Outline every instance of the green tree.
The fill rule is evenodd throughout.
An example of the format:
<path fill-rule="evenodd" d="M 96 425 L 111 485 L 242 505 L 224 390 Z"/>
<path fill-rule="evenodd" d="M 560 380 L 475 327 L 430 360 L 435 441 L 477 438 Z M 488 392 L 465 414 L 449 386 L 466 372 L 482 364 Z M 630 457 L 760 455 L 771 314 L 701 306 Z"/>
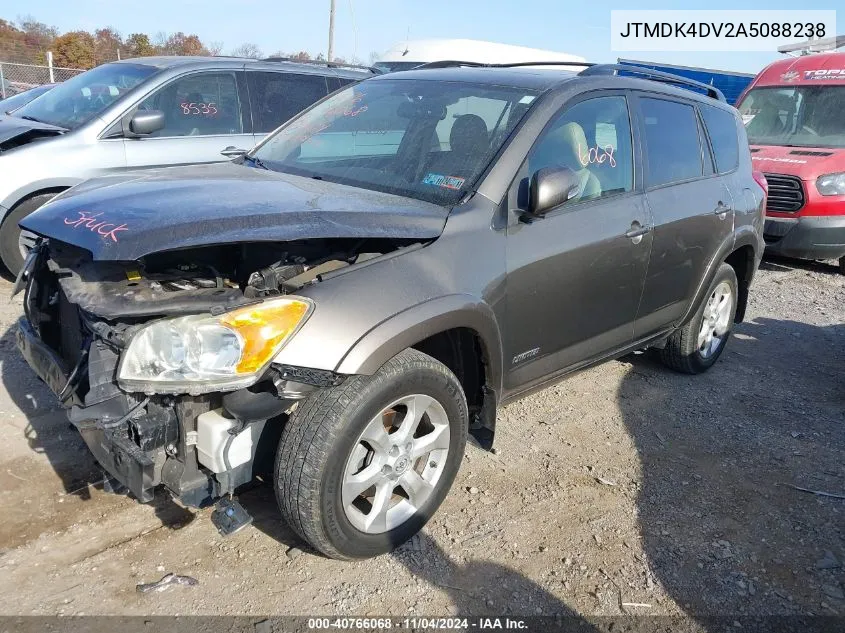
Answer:
<path fill-rule="evenodd" d="M 127 37 L 124 43 L 126 57 L 139 57 L 152 56 L 157 53 L 156 49 L 151 42 L 147 34 L 139 33 L 133 33 Z"/>
<path fill-rule="evenodd" d="M 95 66 L 95 39 L 90 33 L 83 31 L 72 31 L 64 34 L 56 38 L 53 43 L 54 65 L 61 67 L 88 69 Z"/>

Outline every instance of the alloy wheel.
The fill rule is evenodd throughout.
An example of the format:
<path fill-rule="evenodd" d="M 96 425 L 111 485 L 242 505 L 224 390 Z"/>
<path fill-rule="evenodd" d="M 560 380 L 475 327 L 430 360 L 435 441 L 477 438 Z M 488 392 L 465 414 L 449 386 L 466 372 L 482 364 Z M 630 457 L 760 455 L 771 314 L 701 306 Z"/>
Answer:
<path fill-rule="evenodd" d="M 445 468 L 450 444 L 450 427 L 448 417 L 442 405 L 435 399 L 426 395 L 414 394 L 397 399 L 370 420 L 354 445 L 345 465 L 341 490 L 342 503 L 346 516 L 355 528 L 371 535 L 392 530 L 408 520 L 422 508 L 434 492 Z"/>
<path fill-rule="evenodd" d="M 734 300 L 732 287 L 727 281 L 723 281 L 715 287 L 704 308 L 701 326 L 697 340 L 698 350 L 702 358 L 709 358 L 715 353 L 725 341 L 730 329 L 730 323 Z"/>

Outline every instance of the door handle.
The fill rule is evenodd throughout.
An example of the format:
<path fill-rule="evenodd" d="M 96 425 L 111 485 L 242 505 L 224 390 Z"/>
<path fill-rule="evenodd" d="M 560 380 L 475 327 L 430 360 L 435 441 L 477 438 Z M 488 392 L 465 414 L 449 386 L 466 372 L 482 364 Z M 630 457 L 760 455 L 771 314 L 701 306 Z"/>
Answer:
<path fill-rule="evenodd" d="M 729 206 L 725 205 L 722 201 L 719 201 L 713 213 L 723 219 L 727 213 L 731 212 L 733 210 Z"/>
<path fill-rule="evenodd" d="M 624 234 L 625 236 L 631 239 L 634 244 L 638 244 L 642 240 L 642 236 L 650 232 L 653 229 L 649 226 L 645 226 L 641 225 L 638 221 L 634 221 L 631 226 L 630 230 Z"/>
<path fill-rule="evenodd" d="M 219 153 L 222 155 L 229 158 L 235 158 L 246 154 L 248 150 L 237 148 L 233 146 L 228 146 Z"/>

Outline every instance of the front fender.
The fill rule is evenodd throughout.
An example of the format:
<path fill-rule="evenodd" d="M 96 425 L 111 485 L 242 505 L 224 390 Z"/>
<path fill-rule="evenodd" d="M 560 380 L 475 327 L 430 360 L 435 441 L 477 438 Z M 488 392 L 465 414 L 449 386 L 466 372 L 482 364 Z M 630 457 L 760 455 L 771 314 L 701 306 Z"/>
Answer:
<path fill-rule="evenodd" d="M 453 294 L 429 300 L 406 309 L 378 324 L 359 338 L 341 360 L 336 369 L 337 373 L 372 375 L 386 362 L 400 352 L 435 334 L 454 328 L 466 328 L 474 331 L 480 339 L 487 371 L 487 383 L 497 394 L 501 392 L 503 363 L 500 331 L 493 311 L 489 305 L 477 297 L 465 294 Z"/>

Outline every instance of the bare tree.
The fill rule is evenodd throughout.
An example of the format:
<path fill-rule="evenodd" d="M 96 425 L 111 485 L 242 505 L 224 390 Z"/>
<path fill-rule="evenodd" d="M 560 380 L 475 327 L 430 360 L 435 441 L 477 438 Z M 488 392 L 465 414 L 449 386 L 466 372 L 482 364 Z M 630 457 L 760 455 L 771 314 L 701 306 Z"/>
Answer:
<path fill-rule="evenodd" d="M 256 59 L 260 59 L 264 56 L 262 50 L 256 45 L 252 43 L 244 43 L 231 51 L 231 55 L 238 57 L 243 57 Z"/>
<path fill-rule="evenodd" d="M 206 47 L 212 56 L 217 56 L 221 54 L 224 46 L 222 41 L 212 41 L 207 44 Z"/>

